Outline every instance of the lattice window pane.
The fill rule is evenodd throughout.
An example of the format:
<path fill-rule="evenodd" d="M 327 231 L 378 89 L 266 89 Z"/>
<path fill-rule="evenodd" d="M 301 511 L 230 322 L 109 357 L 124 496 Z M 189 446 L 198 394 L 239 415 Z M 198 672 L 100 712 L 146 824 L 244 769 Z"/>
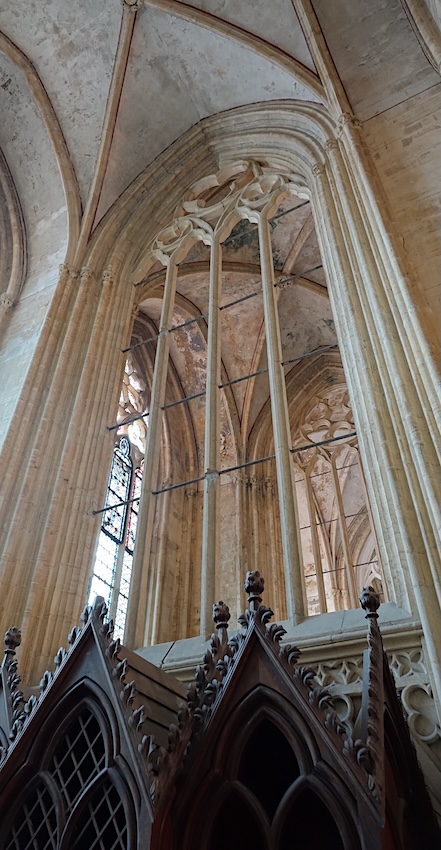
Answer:
<path fill-rule="evenodd" d="M 99 539 L 89 596 L 89 603 L 91 605 L 96 595 L 102 596 L 105 600 L 107 605 L 110 606 L 119 548 L 117 543 L 110 537 L 105 532 L 101 531 Z"/>
<path fill-rule="evenodd" d="M 126 544 L 126 550 L 131 553 L 133 553 L 135 543 L 139 508 L 139 501 L 134 501 L 129 507 L 129 511 L 127 527 Z M 143 469 L 141 467 L 135 471 L 132 489 L 131 498 L 135 499 L 139 499 L 141 495 L 141 489 Z"/>
<path fill-rule="evenodd" d="M 99 786 L 93 795 L 77 823 L 75 834 L 75 840 L 71 850 L 122 850 L 126 850 L 128 843 L 128 837 L 125 810 L 116 788 L 108 782 Z"/>
<path fill-rule="evenodd" d="M 55 806 L 48 789 L 41 781 L 27 798 L 17 815 L 6 839 L 5 850 L 53 850 L 57 849 L 57 827 Z"/>
<path fill-rule="evenodd" d="M 63 738 L 58 743 L 49 769 L 60 788 L 68 810 L 72 808 L 81 793 L 90 782 L 105 766 L 105 750 L 103 737 L 97 720 L 90 710 L 85 709 L 71 724 Z"/>
<path fill-rule="evenodd" d="M 130 457 L 130 445 L 128 439 L 124 437 L 120 441 L 120 446 L 115 448 L 113 458 L 107 493 L 107 505 L 120 505 L 106 511 L 103 515 L 102 526 L 102 530 L 113 537 L 119 543 L 123 541 L 127 506 L 118 503 L 128 501 L 130 491 L 132 472 L 132 463 Z"/>

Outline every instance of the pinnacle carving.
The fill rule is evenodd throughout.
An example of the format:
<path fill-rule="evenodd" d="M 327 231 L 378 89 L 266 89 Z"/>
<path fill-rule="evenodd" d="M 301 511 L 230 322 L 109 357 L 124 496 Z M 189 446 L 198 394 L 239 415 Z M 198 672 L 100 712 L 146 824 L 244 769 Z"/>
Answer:
<path fill-rule="evenodd" d="M 359 597 L 361 606 L 366 612 L 366 618 L 372 617 L 377 618 L 378 616 L 377 612 L 380 605 L 380 597 L 373 587 L 369 586 L 363 588 Z"/>
<path fill-rule="evenodd" d="M 219 647 L 225 647 L 228 639 L 228 623 L 231 617 L 229 607 L 222 601 L 213 604 L 212 615 L 218 634 Z M 212 645 L 216 637 L 214 634 L 212 637 Z"/>
<path fill-rule="evenodd" d="M 247 572 L 244 587 L 245 590 L 248 595 L 248 600 L 251 611 L 256 611 L 261 602 L 261 595 L 264 590 L 264 579 L 257 570 Z"/>
<path fill-rule="evenodd" d="M 6 648 L 6 652 L 15 653 L 16 648 L 21 645 L 21 632 L 19 628 L 15 627 L 10 627 L 6 632 L 4 637 L 4 641 Z"/>

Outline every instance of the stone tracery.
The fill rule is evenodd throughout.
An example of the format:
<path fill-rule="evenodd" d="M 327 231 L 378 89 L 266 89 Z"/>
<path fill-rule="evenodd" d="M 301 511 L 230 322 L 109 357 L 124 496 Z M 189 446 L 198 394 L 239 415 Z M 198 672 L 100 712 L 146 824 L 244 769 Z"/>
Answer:
<path fill-rule="evenodd" d="M 207 601 L 212 596 L 227 559 L 233 560 L 232 581 L 246 549 L 255 558 L 264 539 L 259 525 L 271 526 L 270 537 L 280 545 L 274 576 L 280 609 L 296 619 L 304 610 L 311 614 L 355 606 L 360 577 L 354 572 L 359 568 L 350 551 L 348 524 L 351 520 L 359 535 L 358 554 L 365 550 L 359 518 L 367 512 L 363 480 L 345 467 L 357 465 L 356 436 L 345 385 L 333 386 L 315 398 L 302 397 L 301 405 L 310 404 L 295 432 L 285 424 L 291 416 L 283 372 L 294 371 L 292 362 L 315 353 L 301 350 L 310 340 L 295 342 L 292 332 L 281 337 L 279 300 L 292 298 L 292 287 L 279 287 L 275 251 L 293 255 L 289 229 L 281 238 L 279 220 L 299 207 L 300 225 L 310 216 L 302 177 L 272 169 L 266 162 L 239 161 L 191 186 L 175 209 L 175 218 L 153 239 L 143 261 L 144 291 L 148 285 L 150 268 L 153 281 L 158 275 L 158 260 L 166 269 L 152 383 L 144 485 L 135 566 L 138 577 L 146 565 L 146 552 L 151 550 L 154 528 L 162 510 L 160 498 L 175 486 L 196 480 L 198 503 L 196 514 L 202 546 L 200 632 L 204 635 L 210 615 Z M 240 303 L 244 277 L 239 276 L 227 295 L 222 293 L 226 273 L 222 263 L 240 260 L 242 247 L 257 237 L 258 277 L 256 288 L 244 296 L 249 311 L 252 299 L 259 305 L 262 343 L 256 375 L 236 374 L 245 367 L 229 363 L 232 374 L 224 374 L 227 354 L 223 340 L 227 311 Z M 183 382 L 181 396 L 171 403 L 172 407 L 187 399 L 199 442 L 206 442 L 195 469 L 182 465 L 182 480 L 168 479 L 153 489 L 149 482 L 157 480 L 160 463 L 158 448 L 162 428 L 170 406 L 165 396 L 169 362 L 173 362 Z M 209 253 L 204 277 L 193 292 L 193 316 L 183 326 L 195 324 L 201 333 L 206 326 L 205 374 L 195 394 L 193 380 L 178 365 L 187 344 L 178 343 L 182 320 L 175 319 L 182 272 L 186 292 L 190 292 L 191 277 Z M 256 430 L 256 423 L 244 420 L 235 386 L 236 381 L 249 384 L 259 405 L 271 405 L 269 461 L 261 464 L 262 457 L 248 454 L 247 429 Z M 299 471 L 309 464 L 307 494 L 302 496 L 295 481 L 291 450 L 326 439 L 331 445 L 293 456 Z M 240 523 L 230 544 L 224 532 L 221 546 L 220 530 L 228 520 L 227 498 L 237 503 Z M 293 275 L 318 293 L 321 268 L 317 261 L 303 281 L 301 272 Z M 340 491 L 344 487 L 361 490 L 356 512 L 344 505 Z M 233 337 L 235 347 L 246 330 L 247 313 L 237 318 Z M 316 477 L 333 480 L 318 502 L 312 481 Z M 311 565 L 303 535 L 305 528 L 310 535 Z M 301 357 L 284 360 L 294 345 Z M 323 324 L 332 335 L 332 319 L 323 317 Z M 157 579 L 151 576 L 151 593 L 158 594 Z M 369 517 L 364 532 L 365 538 L 372 534 Z M 149 301 L 143 303 L 142 289 L 139 304 L 148 313 Z M 253 489 L 263 473 L 265 484 Z M 377 563 L 372 545 L 369 560 Z M 312 270 L 319 282 L 307 278 Z M 247 498 L 243 489 L 252 484 Z"/>

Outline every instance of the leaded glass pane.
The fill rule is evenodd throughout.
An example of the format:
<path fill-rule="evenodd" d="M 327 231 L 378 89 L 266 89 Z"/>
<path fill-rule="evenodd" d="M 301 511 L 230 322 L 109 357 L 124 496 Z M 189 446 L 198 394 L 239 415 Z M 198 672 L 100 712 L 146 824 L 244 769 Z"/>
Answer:
<path fill-rule="evenodd" d="M 108 607 L 110 604 L 118 555 L 118 543 L 111 538 L 102 530 L 99 539 L 89 598 L 89 604 L 93 603 L 94 597 L 100 594 L 105 600 Z"/>
<path fill-rule="evenodd" d="M 127 527 L 126 546 L 126 550 L 131 553 L 133 553 L 135 543 L 138 517 L 139 507 L 139 501 L 135 501 L 130 504 Z M 143 470 L 140 468 L 135 471 L 132 489 L 131 498 L 139 500 L 141 495 L 142 474 Z"/>
<path fill-rule="evenodd" d="M 57 827 L 55 806 L 48 789 L 43 782 L 39 782 L 35 790 L 30 793 L 15 819 L 6 839 L 5 850 L 51 850 L 57 848 Z"/>
<path fill-rule="evenodd" d="M 108 781 L 103 785 L 99 785 L 77 823 L 75 834 L 75 840 L 72 846 L 72 850 L 121 850 L 126 850 L 128 843 L 128 838 L 125 811 L 119 795 L 115 787 Z"/>
<path fill-rule="evenodd" d="M 60 788 L 68 810 L 72 808 L 80 795 L 90 782 L 105 767 L 105 752 L 104 741 L 98 721 L 92 712 L 88 709 L 84 709 L 72 722 L 63 738 L 58 743 L 49 769 Z"/>
<path fill-rule="evenodd" d="M 119 503 L 128 501 L 130 492 L 132 469 L 132 464 L 129 453 L 130 449 L 128 441 L 125 437 L 121 439 L 120 446 L 115 448 L 109 480 L 106 505 L 115 506 L 103 513 L 102 529 L 120 544 L 124 538 L 124 531 L 127 509 L 127 505 Z"/>

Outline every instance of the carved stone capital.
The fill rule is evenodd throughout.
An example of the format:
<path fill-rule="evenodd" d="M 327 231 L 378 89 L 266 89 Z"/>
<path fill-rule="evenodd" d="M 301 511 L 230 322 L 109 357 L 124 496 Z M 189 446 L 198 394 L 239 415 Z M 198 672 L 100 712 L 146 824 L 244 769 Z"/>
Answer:
<path fill-rule="evenodd" d="M 121 3 L 124 9 L 131 12 L 135 12 L 140 8 L 142 4 L 142 0 L 120 0 Z"/>
<path fill-rule="evenodd" d="M 0 307 L 3 312 L 9 311 L 15 304 L 14 299 L 6 292 L 0 293 Z"/>
<path fill-rule="evenodd" d="M 361 121 L 357 117 L 351 113 L 344 112 L 340 116 L 337 123 L 338 125 L 338 133 L 340 138 L 346 127 L 349 127 L 355 130 L 361 129 L 362 125 Z"/>
<path fill-rule="evenodd" d="M 102 277 L 102 281 L 103 285 L 109 285 L 113 284 L 115 278 L 112 269 L 107 269 L 103 272 Z"/>
<path fill-rule="evenodd" d="M 85 283 L 86 285 L 91 281 L 93 280 L 94 275 L 92 271 L 89 267 L 85 266 L 87 267 L 82 267 L 80 273 L 80 277 L 81 283 Z"/>
<path fill-rule="evenodd" d="M 78 271 L 72 266 L 66 263 L 59 264 L 59 270 L 60 276 L 65 277 L 70 277 L 74 278 L 78 276 Z"/>
<path fill-rule="evenodd" d="M 329 138 L 325 143 L 325 147 L 327 151 L 330 151 L 339 150 L 339 143 L 337 139 L 335 138 Z"/>
<path fill-rule="evenodd" d="M 318 163 L 316 163 L 312 168 L 311 170 L 314 177 L 318 180 L 323 179 L 325 175 L 325 168 L 322 164 Z"/>

